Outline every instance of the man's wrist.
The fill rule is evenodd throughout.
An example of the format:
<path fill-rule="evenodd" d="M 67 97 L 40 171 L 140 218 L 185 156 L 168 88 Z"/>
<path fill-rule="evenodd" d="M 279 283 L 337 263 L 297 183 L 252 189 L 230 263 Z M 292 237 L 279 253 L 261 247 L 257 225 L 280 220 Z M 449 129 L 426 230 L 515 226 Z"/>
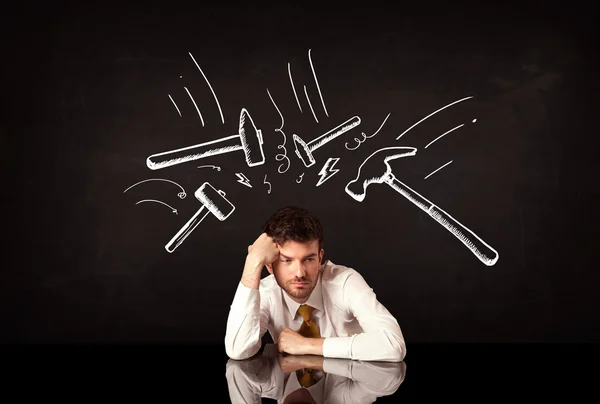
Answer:
<path fill-rule="evenodd" d="M 325 339 L 326 338 L 309 338 L 308 341 L 308 350 L 307 354 L 323 356 L 323 346 Z"/>
<path fill-rule="evenodd" d="M 260 278 L 262 272 L 263 263 L 258 260 L 254 259 L 250 256 L 247 256 L 241 280 L 242 284 L 249 288 L 255 289 L 259 290 Z"/>

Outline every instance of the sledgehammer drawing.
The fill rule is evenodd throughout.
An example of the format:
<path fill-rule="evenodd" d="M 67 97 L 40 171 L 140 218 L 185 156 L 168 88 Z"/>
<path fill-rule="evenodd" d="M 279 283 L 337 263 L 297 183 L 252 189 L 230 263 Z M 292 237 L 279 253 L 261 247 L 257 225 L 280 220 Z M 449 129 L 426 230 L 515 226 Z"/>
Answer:
<path fill-rule="evenodd" d="M 176 234 L 166 245 L 165 248 L 171 254 L 191 233 L 209 213 L 213 213 L 222 222 L 231 215 L 235 209 L 235 206 L 225 198 L 225 194 L 222 190 L 217 190 L 206 181 L 195 191 L 195 197 L 203 204 L 200 208 Z"/>
<path fill-rule="evenodd" d="M 261 130 L 257 129 L 247 110 L 243 107 L 240 114 L 239 123 L 238 134 L 200 144 L 190 146 L 183 148 L 163 152 L 149 156 L 146 161 L 148 168 L 155 170 L 186 162 L 200 159 L 206 157 L 239 150 L 243 150 L 248 166 L 254 166 L 264 164 L 265 158 L 262 147 L 263 141 Z"/>
<path fill-rule="evenodd" d="M 447 213 L 400 181 L 393 175 L 388 161 L 407 156 L 412 156 L 416 154 L 417 149 L 412 147 L 390 147 L 380 149 L 371 154 L 360 166 L 356 178 L 346 185 L 345 190 L 351 197 L 360 202 L 365 199 L 367 187 L 372 183 L 387 184 L 425 212 L 449 231 L 456 237 L 476 255 L 478 259 L 486 265 L 491 266 L 495 264 L 499 257 L 497 252 L 475 234 Z"/>

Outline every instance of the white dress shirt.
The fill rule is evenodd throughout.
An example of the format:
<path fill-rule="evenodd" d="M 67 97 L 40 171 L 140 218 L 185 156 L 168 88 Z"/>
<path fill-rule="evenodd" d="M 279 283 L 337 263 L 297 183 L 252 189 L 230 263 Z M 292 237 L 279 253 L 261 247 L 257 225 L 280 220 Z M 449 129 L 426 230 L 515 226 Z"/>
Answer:
<path fill-rule="evenodd" d="M 385 307 L 377 300 L 376 295 L 360 273 L 351 268 L 335 264 L 329 260 L 321 265 L 321 272 L 315 288 L 306 303 L 314 308 L 312 317 L 320 329 L 321 337 L 325 338 L 323 345 L 323 356 L 330 358 L 398 362 L 404 360 L 406 349 L 404 338 L 398 322 Z M 246 287 L 240 282 L 236 290 L 229 313 L 225 338 L 226 354 L 233 359 L 245 359 L 254 355 L 261 347 L 263 335 L 268 331 L 276 344 L 280 332 L 286 327 L 298 332 L 303 321 L 302 316 L 296 312 L 300 304 L 291 299 L 284 290 L 280 288 L 272 274 L 260 280 L 259 290 Z"/>

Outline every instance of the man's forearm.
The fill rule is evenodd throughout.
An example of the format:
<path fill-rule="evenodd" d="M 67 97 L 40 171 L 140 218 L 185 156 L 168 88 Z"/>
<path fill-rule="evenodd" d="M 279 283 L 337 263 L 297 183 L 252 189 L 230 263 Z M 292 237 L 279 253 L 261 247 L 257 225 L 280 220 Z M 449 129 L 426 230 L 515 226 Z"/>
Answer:
<path fill-rule="evenodd" d="M 257 290 L 259 289 L 261 273 L 262 273 L 263 263 L 255 259 L 247 257 L 241 279 L 241 283 L 245 286 L 249 288 Z"/>
<path fill-rule="evenodd" d="M 328 338 L 327 343 L 324 343 L 323 349 L 325 357 L 334 358 L 362 360 L 369 361 L 386 361 L 397 362 L 402 361 L 405 355 L 405 344 L 403 338 L 387 331 L 383 330 L 359 334 L 352 336 L 338 337 Z"/>
<path fill-rule="evenodd" d="M 260 347 L 261 341 L 261 331 L 260 298 L 259 291 L 248 287 L 240 282 L 237 289 L 232 303 L 227 321 L 227 326 L 225 340 L 227 352 L 230 357 L 236 359 L 242 359 L 250 356 L 257 352 Z"/>

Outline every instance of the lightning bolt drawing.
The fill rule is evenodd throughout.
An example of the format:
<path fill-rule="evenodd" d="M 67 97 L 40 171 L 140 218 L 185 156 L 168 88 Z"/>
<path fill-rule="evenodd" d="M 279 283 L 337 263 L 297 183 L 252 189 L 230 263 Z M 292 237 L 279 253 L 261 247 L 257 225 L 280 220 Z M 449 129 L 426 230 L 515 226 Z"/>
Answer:
<path fill-rule="evenodd" d="M 339 161 L 339 158 L 329 158 L 323 166 L 319 173 L 321 176 L 317 184 L 315 185 L 319 186 L 330 178 L 334 175 L 340 170 L 338 169 L 333 170 L 333 166 Z"/>
<path fill-rule="evenodd" d="M 249 182 L 249 179 L 242 173 L 236 173 L 235 175 L 240 179 L 236 182 L 238 182 L 242 184 L 251 188 L 253 188 L 252 187 Z"/>

